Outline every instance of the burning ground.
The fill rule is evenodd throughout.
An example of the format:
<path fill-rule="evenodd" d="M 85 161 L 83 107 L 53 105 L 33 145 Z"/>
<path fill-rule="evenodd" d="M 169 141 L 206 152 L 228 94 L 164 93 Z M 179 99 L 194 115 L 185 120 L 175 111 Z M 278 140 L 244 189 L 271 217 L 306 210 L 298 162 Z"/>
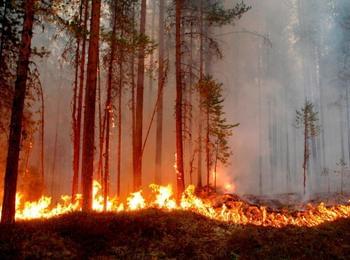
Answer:
<path fill-rule="evenodd" d="M 302 227 L 311 227 L 319 225 L 329 221 L 334 221 L 340 218 L 346 218 L 350 217 L 350 207 L 348 199 L 344 204 L 327 205 L 323 202 L 303 204 L 293 207 L 281 204 L 277 207 L 265 206 L 269 204 L 258 198 L 258 203 L 253 204 L 246 200 L 242 199 L 238 196 L 232 194 L 205 196 L 206 192 L 196 192 L 193 185 L 188 186 L 178 201 L 175 199 L 171 185 L 166 186 L 150 185 L 148 194 L 142 190 L 130 194 L 124 202 L 114 198 L 103 196 L 102 186 L 96 181 L 94 181 L 92 209 L 96 212 L 110 212 L 114 213 L 138 211 L 149 208 L 161 209 L 170 212 L 176 210 L 183 210 L 193 212 L 214 220 L 223 221 L 228 223 L 245 225 L 250 224 L 261 226 L 282 227 L 290 225 Z M 56 204 L 52 203 L 52 198 L 44 196 L 36 201 L 22 201 L 22 193 L 17 193 L 16 200 L 16 220 L 46 219 L 77 211 L 82 211 L 81 202 L 82 196 L 79 194 L 73 198 L 67 195 L 61 195 L 61 202 Z"/>
<path fill-rule="evenodd" d="M 94 213 L 90 214 L 78 213 L 73 213 L 47 220 L 20 221 L 13 226 L 0 225 L 0 258 L 55 258 L 59 259 L 68 258 L 130 258 L 146 259 L 169 258 L 188 259 L 192 258 L 205 259 L 233 259 L 237 258 L 246 259 L 268 258 L 279 259 L 288 259 L 292 258 L 307 259 L 317 258 L 330 259 L 345 259 L 350 253 L 350 219 L 342 219 L 310 228 L 290 226 L 279 228 L 250 225 L 238 225 L 209 219 L 193 212 L 176 210 L 171 212 L 157 209 L 148 209 L 134 212 L 110 213 Z"/>
<path fill-rule="evenodd" d="M 61 203 L 53 204 L 50 197 L 43 197 L 37 201 L 31 202 L 27 201 L 21 202 L 21 194 L 18 194 L 16 217 L 18 222 L 13 225 L 0 225 L 0 258 L 55 258 L 59 259 L 74 258 L 92 258 L 155 259 L 160 258 L 197 259 L 243 259 L 270 258 L 279 259 L 300 258 L 309 259 L 314 258 L 341 259 L 350 254 L 350 207 L 348 201 L 338 197 L 324 203 L 316 200 L 307 204 L 296 204 L 292 207 L 285 202 L 291 199 L 281 198 L 278 202 L 265 197 L 255 197 L 249 196 L 242 198 L 232 194 L 206 196 L 202 193 L 194 193 L 194 187 L 189 186 L 178 203 L 174 198 L 171 186 L 162 186 L 150 185 L 149 194 L 145 191 L 134 192 L 123 202 L 109 197 L 106 206 L 108 212 L 104 212 L 104 202 L 100 185 L 95 181 L 93 206 L 95 213 L 81 213 L 80 196 L 73 202 L 69 196 L 62 196 Z"/>

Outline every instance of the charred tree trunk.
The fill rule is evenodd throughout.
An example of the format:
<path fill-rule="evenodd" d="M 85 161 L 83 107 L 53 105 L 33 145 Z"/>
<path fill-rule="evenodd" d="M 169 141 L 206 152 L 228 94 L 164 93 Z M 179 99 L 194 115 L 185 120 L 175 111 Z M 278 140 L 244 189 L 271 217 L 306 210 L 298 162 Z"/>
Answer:
<path fill-rule="evenodd" d="M 136 191 L 140 189 L 142 184 L 142 145 L 143 115 L 144 88 L 145 52 L 145 46 L 140 46 L 138 56 L 138 68 L 136 96 L 136 102 L 135 135 L 135 144 L 134 148 L 135 152 L 134 163 L 134 170 L 133 190 Z M 142 0 L 141 3 L 140 31 L 140 35 L 145 35 L 146 29 L 146 0 Z"/>
<path fill-rule="evenodd" d="M 193 183 L 193 163 L 194 155 L 195 155 L 193 151 L 193 134 L 192 136 L 193 124 L 192 118 L 193 112 L 193 96 L 192 98 L 193 90 L 193 51 L 194 47 L 193 40 L 193 22 L 191 22 L 190 27 L 190 49 L 189 66 L 190 64 L 189 71 L 189 82 L 188 95 L 189 109 L 188 113 L 189 127 L 188 147 L 189 151 L 188 150 L 189 156 L 189 180 L 191 186 Z"/>
<path fill-rule="evenodd" d="M 135 140 L 136 130 L 135 132 L 136 124 L 135 119 L 136 119 L 135 98 L 135 53 L 136 52 L 132 51 L 131 56 L 131 69 L 130 67 L 131 73 L 131 107 L 132 127 L 132 137 L 131 135 L 132 143 L 132 167 L 134 172 L 135 172 L 136 166 L 136 147 Z M 135 5 L 133 5 L 132 13 L 133 21 L 133 31 L 135 31 Z M 135 37 L 135 35 L 133 35 L 133 40 Z M 133 46 L 135 44 L 134 40 L 133 42 Z"/>
<path fill-rule="evenodd" d="M 27 0 L 25 3 L 25 12 L 23 24 L 22 37 L 17 67 L 14 98 L 13 100 L 8 148 L 5 177 L 4 186 L 4 194 L 2 208 L 2 215 L 1 222 L 7 224 L 15 222 L 15 215 L 16 193 L 17 186 L 18 168 L 20 148 L 22 129 L 22 123 L 25 97 L 26 93 L 26 85 L 29 68 L 29 61 L 31 53 L 31 45 L 34 16 L 34 6 L 37 0 Z"/>
<path fill-rule="evenodd" d="M 156 140 L 156 162 L 155 183 L 160 185 L 162 181 L 162 153 L 163 131 L 163 91 L 165 83 L 165 79 L 164 52 L 164 36 L 165 32 L 164 28 L 164 24 L 165 0 L 160 0 L 159 7 L 159 54 L 158 61 L 159 65 L 158 80 L 158 96 L 157 117 Z"/>
<path fill-rule="evenodd" d="M 89 0 L 84 0 L 84 13 L 83 28 L 82 45 L 80 65 L 79 86 L 77 97 L 77 103 L 76 126 L 76 130 L 74 142 L 73 161 L 73 171 L 72 190 L 72 194 L 73 200 L 78 192 L 79 184 L 79 179 L 80 157 L 81 135 L 81 130 L 83 103 L 84 82 L 85 76 L 85 66 L 86 44 L 87 23 L 88 17 L 88 7 Z"/>
<path fill-rule="evenodd" d="M 102 181 L 104 176 L 103 162 L 104 150 L 104 142 L 105 122 L 106 118 L 105 113 L 102 113 L 102 109 L 101 90 L 101 81 L 100 64 L 98 60 L 98 66 L 97 91 L 97 95 L 98 115 L 98 119 L 99 139 L 99 157 L 97 173 L 97 178 Z"/>
<path fill-rule="evenodd" d="M 105 135 L 106 139 L 105 144 L 105 156 L 104 173 L 105 175 L 103 179 L 104 195 L 104 206 L 106 210 L 106 208 L 108 191 L 108 183 L 109 167 L 109 160 L 110 156 L 109 152 L 110 148 L 110 126 L 111 116 L 113 112 L 111 99 L 112 85 L 113 63 L 115 55 L 115 40 L 116 22 L 116 18 L 114 18 L 112 36 L 111 51 L 108 69 L 107 90 L 107 95 L 105 111 L 106 121 L 106 125 L 105 129 L 106 131 Z M 116 16 L 116 14 L 113 15 Z"/>
<path fill-rule="evenodd" d="M 182 193 L 183 193 L 185 185 L 184 180 L 183 150 L 183 127 L 182 98 L 183 100 L 182 76 L 181 63 L 182 49 L 181 34 L 182 6 L 183 0 L 177 0 L 176 3 L 176 106 L 175 110 L 176 118 L 176 157 L 177 191 L 177 198 L 180 199 Z"/>
<path fill-rule="evenodd" d="M 198 140 L 198 178 L 197 185 L 200 189 L 202 186 L 202 123 L 203 113 L 202 109 L 199 109 Z M 203 80 L 204 66 L 203 51 L 204 53 L 203 42 L 204 44 L 203 35 L 203 0 L 200 0 L 200 33 L 199 37 L 200 37 L 199 59 L 200 71 L 199 80 L 201 81 Z M 199 94 L 199 107 L 201 107 L 203 102 L 201 94 Z"/>
<path fill-rule="evenodd" d="M 86 85 L 85 101 L 84 122 L 83 142 L 82 153 L 82 176 L 83 196 L 82 211 L 90 211 L 92 208 L 92 191 L 93 171 L 94 155 L 95 115 L 96 88 L 97 80 L 97 73 L 99 49 L 99 41 L 100 19 L 101 0 L 92 0 L 92 9 L 90 30 L 90 34 L 88 56 L 87 76 Z"/>
<path fill-rule="evenodd" d="M 73 142 L 73 176 L 76 171 L 77 171 L 76 167 L 80 168 L 79 167 L 79 145 L 77 133 L 78 131 L 77 127 L 78 127 L 77 119 L 78 101 L 78 95 L 79 87 L 78 82 L 79 74 L 80 52 L 81 39 L 80 35 L 77 35 L 77 43 L 75 57 L 75 77 L 74 81 L 73 98 L 72 120 Z M 82 20 L 83 5 L 83 1 L 80 1 L 79 20 L 79 25 L 81 24 Z M 76 194 L 71 194 L 74 195 Z"/>
<path fill-rule="evenodd" d="M 207 105 L 205 113 L 206 113 L 206 135 L 205 142 L 206 160 L 206 170 L 207 188 L 207 192 L 209 195 L 210 189 L 210 149 L 210 116 L 209 105 Z M 206 93 L 206 100 L 207 98 L 208 99 L 208 94 L 210 93 Z M 208 103 L 209 101 L 207 100 L 207 102 Z"/>
<path fill-rule="evenodd" d="M 117 158 L 117 196 L 119 199 L 120 195 L 120 187 L 121 167 L 121 155 L 122 149 L 121 151 L 122 145 L 122 98 L 123 78 L 123 50 L 120 50 L 120 54 L 119 59 L 120 57 L 119 65 L 120 73 L 119 77 L 118 96 L 118 137 Z"/>
<path fill-rule="evenodd" d="M 113 75 L 114 63 L 116 47 L 116 37 L 117 15 L 117 3 L 114 3 L 113 20 L 111 48 L 109 64 L 108 68 L 107 91 L 107 95 L 105 112 L 106 118 L 106 139 L 105 144 L 106 142 L 105 155 L 105 166 L 103 183 L 104 189 L 103 188 L 104 194 L 104 209 L 106 210 L 107 206 L 108 186 L 108 181 L 110 173 L 110 168 L 109 164 L 110 156 L 110 128 L 111 116 L 113 115 L 112 102 L 112 95 Z"/>
<path fill-rule="evenodd" d="M 45 107 L 44 96 L 42 86 L 40 86 L 40 90 L 41 106 L 41 130 L 40 134 L 41 140 L 40 162 L 41 162 L 41 181 L 45 186 L 45 159 L 44 154 L 45 154 L 44 150 L 45 138 Z"/>

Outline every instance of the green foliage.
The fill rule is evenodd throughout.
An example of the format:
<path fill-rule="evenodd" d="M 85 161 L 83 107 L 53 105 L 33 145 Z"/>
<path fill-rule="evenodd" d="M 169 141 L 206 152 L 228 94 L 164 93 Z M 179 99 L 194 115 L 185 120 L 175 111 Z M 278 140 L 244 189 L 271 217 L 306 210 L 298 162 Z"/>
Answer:
<path fill-rule="evenodd" d="M 24 12 L 23 5 L 24 1 L 15 0 L 13 1 L 1 1 L 0 8 L 0 112 L 2 116 L 0 119 L 0 144 L 6 146 L 7 142 L 10 119 L 16 74 L 19 48 L 21 40 L 21 34 Z M 28 148 L 31 144 L 35 132 L 37 128 L 35 116 L 35 103 L 38 98 L 37 90 L 40 86 L 39 73 L 33 60 L 38 57 L 43 59 L 48 53 L 44 47 L 39 48 L 33 47 L 31 55 L 31 61 L 29 65 L 29 71 L 25 104 L 22 137 L 21 143 L 22 149 Z M 0 154 L 0 166 L 4 165 L 6 153 Z M 36 15 L 37 23 L 35 24 L 41 25 Z"/>
<path fill-rule="evenodd" d="M 223 1 L 217 1 L 213 3 L 209 3 L 206 18 L 210 26 L 211 25 L 221 26 L 232 23 L 234 20 L 239 19 L 243 16 L 242 15 L 251 9 L 251 7 L 246 5 L 243 1 L 240 2 L 235 4 L 232 8 L 226 9 Z"/>
<path fill-rule="evenodd" d="M 219 83 L 210 76 L 206 76 L 203 80 L 198 82 L 197 87 L 202 98 L 201 109 L 208 115 L 209 119 L 209 125 L 210 145 L 212 157 L 212 161 L 217 160 L 223 164 L 227 164 L 232 153 L 229 143 L 228 144 L 229 139 L 232 135 L 232 129 L 240 124 L 229 124 L 225 117 L 224 106 L 223 87 L 222 83 Z"/>
<path fill-rule="evenodd" d="M 306 138 L 309 139 L 311 138 L 319 135 L 320 129 L 318 116 L 318 112 L 314 110 L 314 106 L 310 101 L 306 100 L 304 105 L 301 109 L 296 111 L 296 125 L 294 125 L 298 128 L 303 128 L 307 131 L 304 133 L 306 134 Z"/>

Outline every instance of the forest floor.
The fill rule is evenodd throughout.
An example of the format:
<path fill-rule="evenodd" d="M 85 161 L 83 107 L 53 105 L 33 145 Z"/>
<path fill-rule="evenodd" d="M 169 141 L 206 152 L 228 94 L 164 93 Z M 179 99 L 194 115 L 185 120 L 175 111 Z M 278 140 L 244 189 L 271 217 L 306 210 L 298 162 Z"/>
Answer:
<path fill-rule="evenodd" d="M 148 209 L 142 211 L 117 214 L 94 214 L 74 213 L 49 220 L 20 222 L 12 226 L 0 225 L 0 259 L 19 258 L 24 259 L 67 259 L 71 258 L 88 259 L 163 259 L 167 258 L 178 259 L 299 259 L 347 259 L 350 254 L 350 219 L 344 219 L 312 228 L 287 227 L 283 228 L 259 227 L 250 225 L 246 226 L 234 225 L 211 220 L 204 217 L 190 212 L 176 211 L 169 213 L 154 209 Z"/>

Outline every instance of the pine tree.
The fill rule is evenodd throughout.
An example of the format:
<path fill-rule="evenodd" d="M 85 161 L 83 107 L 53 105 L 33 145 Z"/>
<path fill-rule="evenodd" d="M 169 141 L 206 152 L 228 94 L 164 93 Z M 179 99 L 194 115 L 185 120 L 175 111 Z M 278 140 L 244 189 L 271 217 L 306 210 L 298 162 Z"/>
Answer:
<path fill-rule="evenodd" d="M 13 223 L 15 220 L 15 214 L 16 192 L 17 186 L 18 168 L 22 129 L 22 123 L 26 91 L 29 66 L 29 61 L 31 54 L 32 33 L 34 20 L 35 8 L 36 0 L 26 0 L 24 7 L 25 13 L 23 21 L 23 26 L 21 43 L 18 60 L 15 87 L 15 92 L 12 107 L 8 151 L 5 178 L 4 194 L 2 208 L 1 223 Z"/>
<path fill-rule="evenodd" d="M 296 111 L 296 128 L 303 128 L 304 144 L 304 148 L 303 171 L 303 187 L 304 195 L 306 192 L 306 187 L 307 171 L 309 162 L 310 154 L 310 145 L 309 143 L 311 139 L 319 135 L 320 129 L 318 116 L 318 112 L 315 111 L 314 106 L 310 101 L 306 100 L 304 105 L 301 109 Z"/>
<path fill-rule="evenodd" d="M 214 187 L 216 190 L 216 171 L 218 162 L 220 162 L 224 165 L 227 165 L 232 152 L 227 140 L 232 136 L 232 128 L 239 126 L 239 124 L 228 124 L 223 109 L 224 98 L 222 93 L 223 89 L 223 85 L 214 80 L 211 76 L 205 76 L 202 81 L 198 82 L 197 87 L 201 97 L 202 103 L 200 104 L 200 108 L 206 116 L 206 126 L 205 130 L 206 134 L 206 142 L 207 164 L 207 192 L 209 192 L 210 182 L 210 171 L 214 165 Z"/>
<path fill-rule="evenodd" d="M 95 107 L 96 97 L 97 75 L 99 48 L 100 15 L 101 4 L 101 0 L 92 0 L 92 9 L 90 29 L 90 34 L 88 56 L 87 76 L 86 83 L 85 101 L 84 122 L 82 157 L 82 171 L 83 201 L 82 208 L 84 211 L 88 211 L 92 209 L 92 195 L 93 173 L 93 168 L 95 144 L 94 145 L 95 135 Z"/>

